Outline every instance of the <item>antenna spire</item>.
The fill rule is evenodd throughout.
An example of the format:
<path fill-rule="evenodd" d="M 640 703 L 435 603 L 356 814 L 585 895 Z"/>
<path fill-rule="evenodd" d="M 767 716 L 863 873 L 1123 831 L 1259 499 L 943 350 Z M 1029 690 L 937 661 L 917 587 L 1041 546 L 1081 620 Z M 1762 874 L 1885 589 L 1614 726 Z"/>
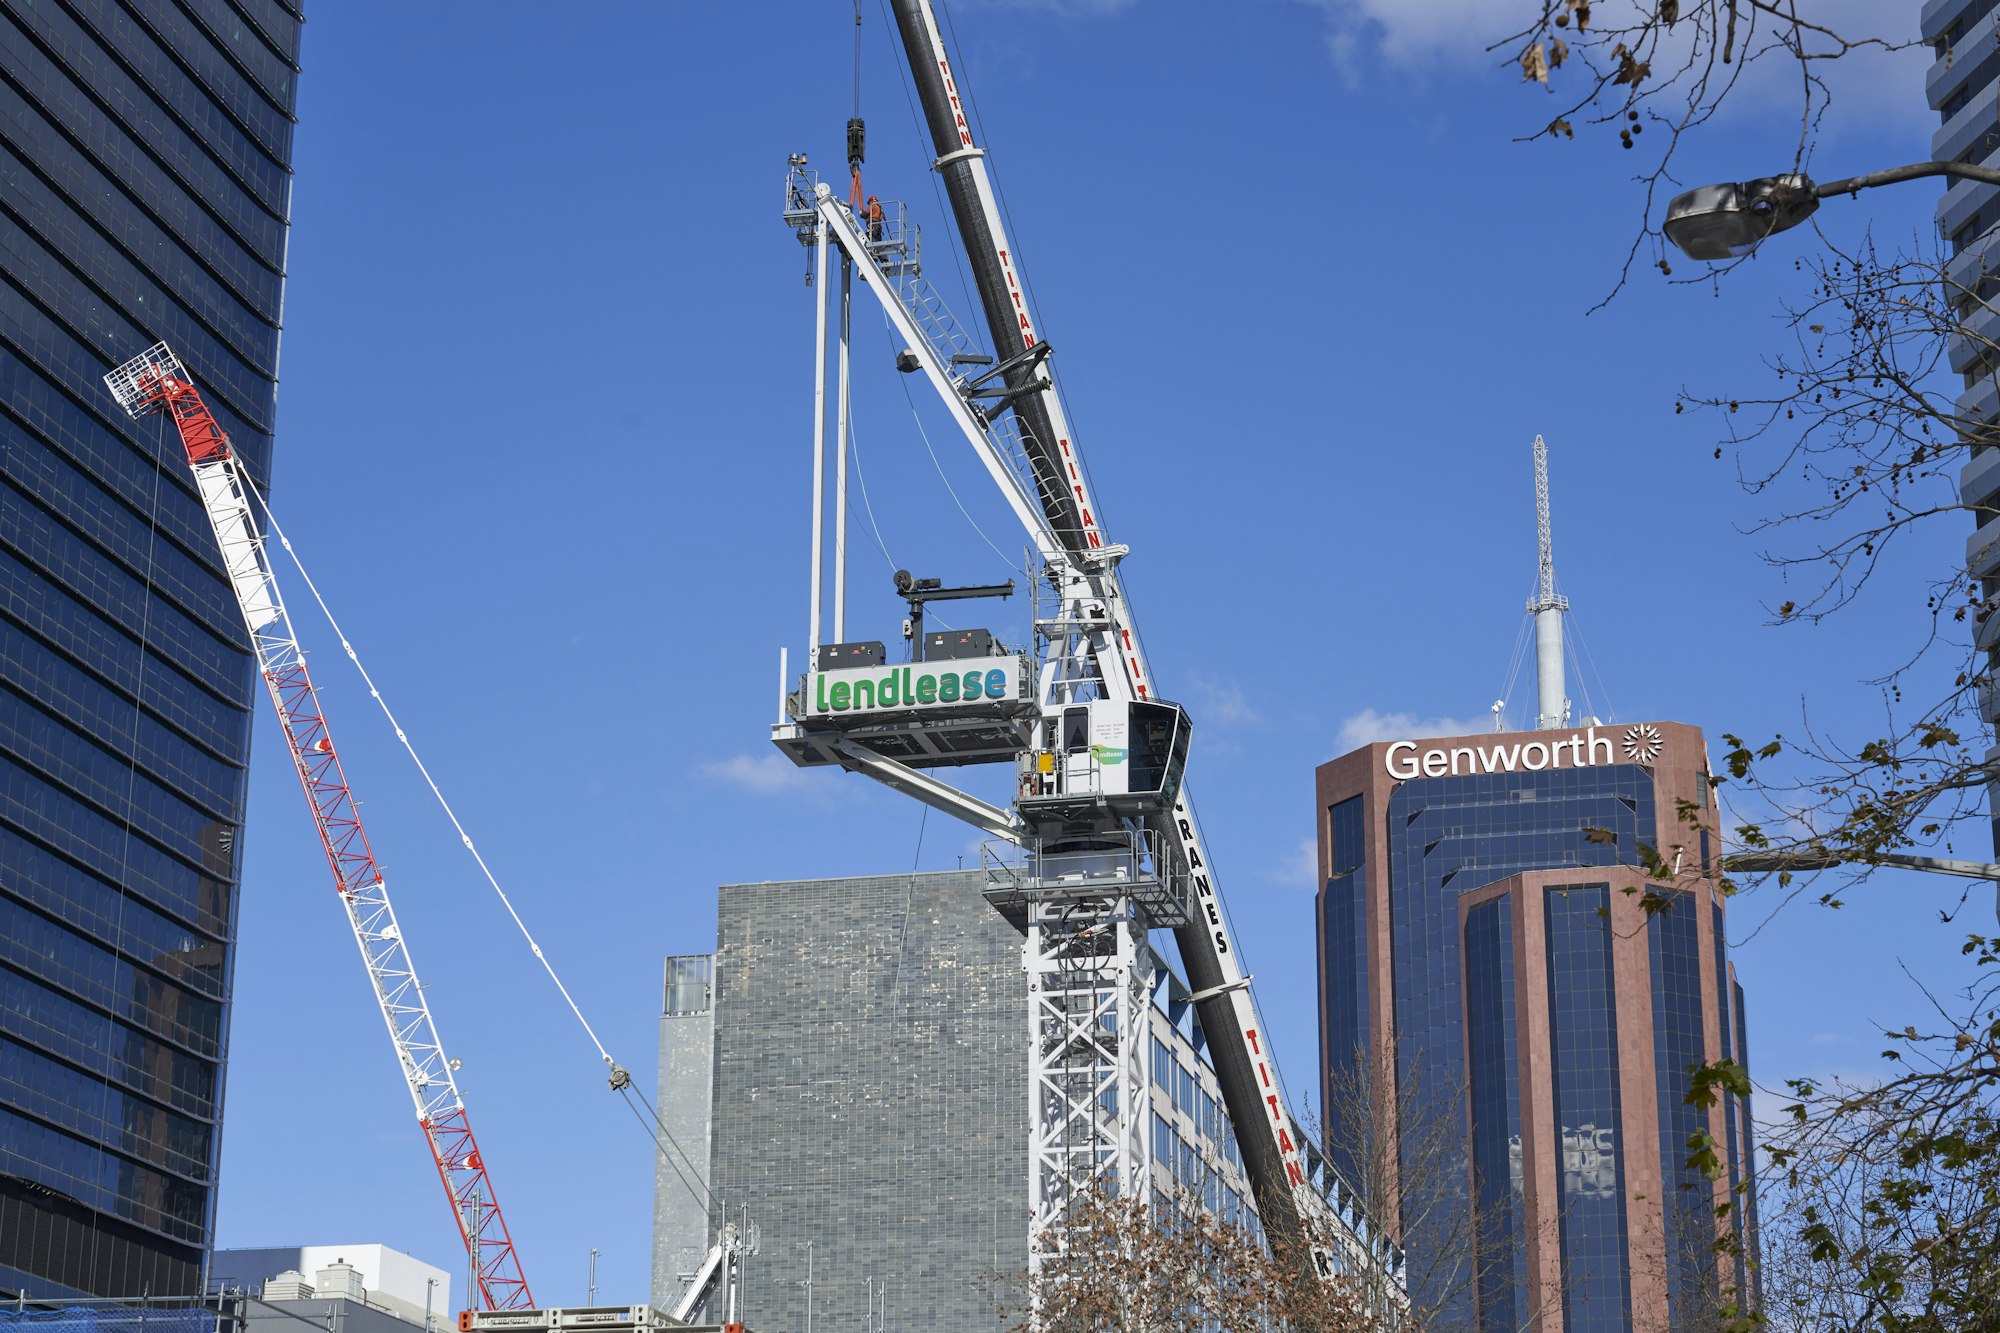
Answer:
<path fill-rule="evenodd" d="M 1533 445 L 1539 556 L 1537 594 L 1526 607 L 1535 620 L 1538 697 L 1536 729 L 1544 730 L 1566 726 L 1572 705 L 1566 695 L 1562 617 L 1568 609 L 1568 600 L 1556 591 L 1552 546 L 1552 531 L 1546 446 L 1543 437 L 1537 434 Z"/>

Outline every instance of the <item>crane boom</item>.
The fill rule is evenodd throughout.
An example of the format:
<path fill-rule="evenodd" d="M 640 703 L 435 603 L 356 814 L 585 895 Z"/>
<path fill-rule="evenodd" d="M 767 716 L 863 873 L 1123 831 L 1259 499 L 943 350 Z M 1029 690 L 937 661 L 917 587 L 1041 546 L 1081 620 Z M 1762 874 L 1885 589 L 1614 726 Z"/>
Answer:
<path fill-rule="evenodd" d="M 1043 342 L 1035 325 L 1017 255 L 1009 241 L 984 159 L 986 151 L 976 145 L 961 91 L 928 0 L 896 0 L 892 7 L 937 156 L 934 163 L 942 178 L 1001 364 L 1015 363 L 1005 376 L 1010 389 L 1028 389 L 1040 381 L 1040 390 L 1023 393 L 1013 404 L 1044 510 L 1058 539 L 1074 554 L 1101 548 L 1104 544 L 1088 482 L 1074 452 L 1067 418 L 1053 384 L 1028 355 Z"/>
<path fill-rule="evenodd" d="M 1154 697 L 1153 679 L 1116 566 L 1126 550 L 1107 541 L 1053 377 L 1044 370 L 1048 349 L 1027 302 L 1022 265 L 1006 234 L 985 161 L 967 117 L 961 79 L 954 73 L 929 0 L 893 0 L 892 7 L 937 154 L 934 164 L 943 178 L 1001 366 L 1008 369 L 1009 399 L 1041 502 L 1040 522 L 1024 521 L 1050 565 L 1050 577 L 1073 610 L 1069 622 L 1082 628 L 1071 679 L 1093 681 L 1107 698 L 1128 701 Z M 1171 811 L 1169 841 L 1193 888 L 1193 913 L 1174 933 L 1210 1053 L 1267 1235 L 1293 1242 L 1323 1275 L 1349 1261 L 1366 1263 L 1373 1242 L 1337 1243 L 1332 1211 L 1312 1179 L 1320 1164 L 1286 1104 L 1267 1030 L 1259 1017 L 1199 831 L 1191 796 L 1184 785 Z M 942 395 L 996 477 L 1008 461 L 989 430 L 999 410 L 975 404 L 960 383 Z M 847 210 L 823 193 L 816 210 L 843 249 L 867 270 L 875 265 Z M 950 367 L 919 342 L 911 343 L 934 385 L 947 388 Z M 895 305 L 897 288 L 879 272 L 863 272 L 884 307 Z"/>
<path fill-rule="evenodd" d="M 454 1078 L 456 1062 L 446 1058 L 306 664 L 283 603 L 252 503 L 252 489 L 223 432 L 175 354 L 162 342 L 110 372 L 104 382 L 130 417 L 169 413 L 177 428 L 267 686 L 417 1115 L 477 1275 L 476 1299 L 488 1309 L 531 1308 L 534 1304 Z"/>

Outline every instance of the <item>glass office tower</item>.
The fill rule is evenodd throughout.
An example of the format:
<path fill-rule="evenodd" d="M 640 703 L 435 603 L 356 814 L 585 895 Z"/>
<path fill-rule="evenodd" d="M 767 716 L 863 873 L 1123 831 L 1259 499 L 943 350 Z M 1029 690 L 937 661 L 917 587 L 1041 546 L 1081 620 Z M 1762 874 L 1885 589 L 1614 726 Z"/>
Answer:
<path fill-rule="evenodd" d="M 1689 1065 L 1744 1053 L 1743 999 L 1728 962 L 1704 744 L 1697 729 L 1662 723 L 1376 743 L 1319 768 L 1321 1084 L 1329 1154 L 1348 1177 L 1400 1202 L 1413 1301 L 1446 1313 L 1441 1326 L 1504 1333 L 1532 1326 L 1581 1333 L 1692 1327 L 1722 1289 L 1749 1285 L 1749 1267 L 1714 1254 L 1715 1214 L 1751 1158 L 1749 1107 L 1731 1096 L 1710 1112 L 1685 1105 Z M 1402 1116 L 1402 1148 L 1369 1161 L 1368 1096 Z M 1688 1136 L 1707 1126 L 1725 1152 L 1725 1178 L 1712 1183 L 1686 1168 Z M 1755 1191 L 1747 1185 L 1730 1224 L 1747 1252 L 1755 1243 Z M 1670 884 L 1648 879 L 1640 847 L 1656 848 L 1675 872 Z M 1651 889 L 1666 909 L 1648 914 L 1641 899 Z"/>
<path fill-rule="evenodd" d="M 0 1291 L 34 1296 L 194 1294 L 212 1234 L 246 762 L 255 677 L 242 622 L 168 420 L 128 421 L 100 383 L 105 371 L 163 338 L 173 344 L 256 479 L 266 479 L 271 456 L 300 18 L 295 0 L 0 0 Z"/>

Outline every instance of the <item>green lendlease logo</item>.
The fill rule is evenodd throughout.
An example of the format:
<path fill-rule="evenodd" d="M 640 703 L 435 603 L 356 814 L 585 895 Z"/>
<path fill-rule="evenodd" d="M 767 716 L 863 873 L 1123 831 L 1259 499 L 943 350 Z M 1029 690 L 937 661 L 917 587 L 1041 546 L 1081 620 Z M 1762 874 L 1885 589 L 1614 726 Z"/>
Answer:
<path fill-rule="evenodd" d="M 1091 750 L 1093 758 L 1100 764 L 1108 765 L 1124 763 L 1129 753 L 1126 748 L 1093 743 Z"/>
<path fill-rule="evenodd" d="M 914 708 L 1012 697 L 1011 672 L 1003 668 L 980 670 L 942 670 L 922 664 L 842 675 L 814 673 L 813 713 L 899 708 Z"/>

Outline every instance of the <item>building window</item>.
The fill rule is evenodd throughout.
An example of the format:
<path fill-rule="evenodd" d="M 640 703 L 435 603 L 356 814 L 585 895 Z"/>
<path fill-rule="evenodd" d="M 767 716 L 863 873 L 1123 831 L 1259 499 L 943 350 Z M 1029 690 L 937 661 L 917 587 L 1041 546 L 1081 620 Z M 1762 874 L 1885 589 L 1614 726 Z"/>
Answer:
<path fill-rule="evenodd" d="M 1544 898 L 1555 1147 L 1559 1158 L 1560 1241 L 1564 1281 L 1563 1296 L 1565 1333 L 1625 1333 L 1631 1322 L 1620 1092 L 1609 885 L 1548 888 Z"/>
<path fill-rule="evenodd" d="M 1486 1328 L 1513 1329 L 1522 1325 L 1519 1314 L 1526 1285 L 1526 1259 L 1522 1210 L 1522 1174 L 1511 899 L 1503 896 L 1470 908 L 1466 916 L 1465 939 L 1469 1067 L 1467 1092 L 1470 1101 L 1475 1194 L 1475 1275 L 1480 1323 Z"/>

